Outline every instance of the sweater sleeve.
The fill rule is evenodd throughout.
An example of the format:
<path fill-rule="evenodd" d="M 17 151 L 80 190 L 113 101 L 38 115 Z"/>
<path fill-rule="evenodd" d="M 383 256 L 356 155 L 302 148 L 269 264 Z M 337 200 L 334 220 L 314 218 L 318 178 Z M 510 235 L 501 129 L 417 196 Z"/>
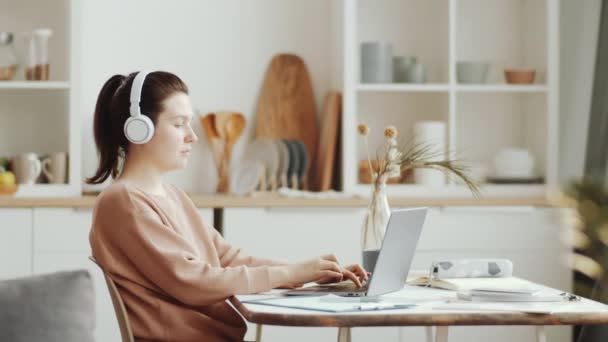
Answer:
<path fill-rule="evenodd" d="M 263 266 L 284 266 L 289 263 L 285 260 L 275 260 L 251 256 L 245 253 L 242 248 L 234 246 L 229 243 L 212 227 L 207 226 L 205 227 L 212 235 L 213 241 L 219 256 L 222 267 L 234 267 L 243 265 L 252 267 Z"/>
<path fill-rule="evenodd" d="M 288 269 L 284 266 L 245 266 L 215 267 L 204 261 L 197 258 L 188 242 L 184 238 L 162 222 L 158 214 L 151 210 L 143 210 L 133 205 L 127 206 L 119 201 L 99 207 L 99 232 L 135 265 L 141 273 L 169 295 L 189 305 L 209 305 L 225 299 L 235 294 L 247 294 L 270 290 L 289 282 Z"/>

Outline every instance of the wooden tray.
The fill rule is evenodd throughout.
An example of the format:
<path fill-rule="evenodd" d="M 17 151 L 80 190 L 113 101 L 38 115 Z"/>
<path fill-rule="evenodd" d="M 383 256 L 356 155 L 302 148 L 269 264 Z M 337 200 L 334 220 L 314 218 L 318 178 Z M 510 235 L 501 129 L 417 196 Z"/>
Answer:
<path fill-rule="evenodd" d="M 272 59 L 265 76 L 256 111 L 256 137 L 296 139 L 302 141 L 306 146 L 310 154 L 310 166 L 306 178 L 311 178 L 311 170 L 315 170 L 317 146 L 317 116 L 313 90 L 307 67 L 300 57 L 290 54 L 279 54 Z M 315 184 L 310 182 L 315 180 L 308 179 L 310 184 Z"/>

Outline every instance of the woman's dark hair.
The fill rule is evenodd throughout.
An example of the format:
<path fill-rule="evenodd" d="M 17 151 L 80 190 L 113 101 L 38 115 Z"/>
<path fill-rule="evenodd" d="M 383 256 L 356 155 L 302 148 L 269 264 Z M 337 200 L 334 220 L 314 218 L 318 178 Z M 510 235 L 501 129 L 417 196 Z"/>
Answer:
<path fill-rule="evenodd" d="M 99 164 L 95 175 L 85 180 L 90 184 L 98 184 L 104 182 L 110 175 L 115 179 L 119 172 L 119 160 L 127 155 L 129 143 L 123 132 L 123 125 L 130 115 L 130 96 L 131 86 L 137 71 L 126 76 L 122 75 L 114 75 L 104 84 L 98 96 L 94 116 L 94 136 L 99 158 Z M 188 93 L 188 88 L 180 78 L 171 73 L 160 71 L 148 73 L 143 85 L 140 104 L 141 112 L 149 116 L 153 123 L 157 123 L 158 114 L 163 111 L 163 101 L 176 93 Z"/>

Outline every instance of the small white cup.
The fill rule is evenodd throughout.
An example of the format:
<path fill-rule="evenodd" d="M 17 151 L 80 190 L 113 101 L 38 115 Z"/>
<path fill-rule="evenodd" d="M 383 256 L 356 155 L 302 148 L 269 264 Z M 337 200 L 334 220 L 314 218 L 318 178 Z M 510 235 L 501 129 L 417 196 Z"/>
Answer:
<path fill-rule="evenodd" d="M 56 184 L 62 184 L 66 183 L 67 167 L 67 153 L 63 152 L 56 153 L 52 153 L 42 161 L 42 172 L 49 181 L 49 183 Z"/>
<path fill-rule="evenodd" d="M 19 184 L 34 184 L 40 175 L 41 171 L 41 163 L 36 153 L 24 153 L 13 157 L 11 163 L 13 171 L 15 175 L 16 181 Z"/>

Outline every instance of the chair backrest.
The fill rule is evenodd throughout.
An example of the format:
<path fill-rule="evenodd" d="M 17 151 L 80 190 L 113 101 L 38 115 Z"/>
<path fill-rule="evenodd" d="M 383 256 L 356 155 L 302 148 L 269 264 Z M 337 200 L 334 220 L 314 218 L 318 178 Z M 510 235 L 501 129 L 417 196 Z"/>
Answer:
<path fill-rule="evenodd" d="M 123 301 L 114 282 L 97 261 L 91 256 L 88 258 L 93 262 L 102 270 L 111 298 L 119 326 L 122 339 L 123 342 L 134 342 L 134 339 L 131 327 L 129 323 L 127 311 Z"/>

